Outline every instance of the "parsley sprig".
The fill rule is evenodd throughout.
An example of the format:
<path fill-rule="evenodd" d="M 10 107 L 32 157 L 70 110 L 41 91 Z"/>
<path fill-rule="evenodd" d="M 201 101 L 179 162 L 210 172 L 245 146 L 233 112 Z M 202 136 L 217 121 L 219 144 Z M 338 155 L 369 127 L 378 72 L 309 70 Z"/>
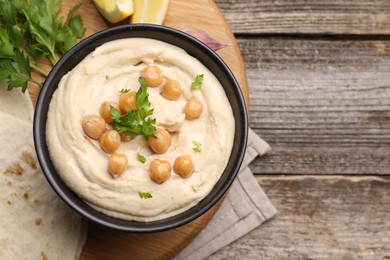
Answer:
<path fill-rule="evenodd" d="M 130 92 L 130 89 L 124 88 L 119 91 L 120 94 L 124 94 Z"/>
<path fill-rule="evenodd" d="M 151 104 L 148 98 L 149 96 L 147 89 L 146 82 L 144 78 L 140 77 L 139 79 L 140 87 L 136 94 L 136 101 L 138 107 L 123 115 L 121 115 L 119 111 L 112 106 L 110 108 L 110 112 L 112 116 L 113 120 L 111 124 L 115 130 L 122 134 L 135 136 L 138 135 L 143 135 L 147 140 L 149 136 L 156 138 L 155 132 L 156 128 L 155 124 L 157 119 L 149 117 L 153 114 L 153 109 L 151 108 Z"/>
<path fill-rule="evenodd" d="M 141 163 L 145 163 L 146 161 L 146 157 L 143 155 L 139 153 L 137 153 L 137 158 Z"/>
<path fill-rule="evenodd" d="M 86 30 L 81 20 L 80 16 L 76 16 L 75 12 L 79 9 L 80 5 L 74 6 L 70 11 L 66 19 L 57 16 L 61 8 L 62 3 L 61 0 L 32 0 L 28 1 L 24 0 L 0 0 L 0 81 L 7 81 L 9 90 L 17 87 L 21 87 L 23 92 L 27 89 L 27 85 L 30 81 L 39 86 L 42 85 L 31 77 L 31 69 L 34 69 L 46 77 L 48 73 L 36 63 L 30 60 L 38 61 L 43 58 L 48 58 L 53 66 L 59 60 L 59 56 L 67 51 L 76 44 L 78 38 L 82 37 Z"/>
<path fill-rule="evenodd" d="M 148 199 L 153 198 L 152 194 L 148 192 L 139 192 L 138 194 L 141 199 Z"/>
<path fill-rule="evenodd" d="M 194 82 L 193 81 L 190 88 L 192 89 L 190 90 L 200 89 L 202 87 L 204 79 L 204 75 L 202 74 L 198 75 L 197 75 Z"/>
<path fill-rule="evenodd" d="M 193 149 L 194 152 L 201 152 L 201 148 L 202 144 L 198 141 L 197 140 L 193 140 L 192 142 L 194 146 Z"/>

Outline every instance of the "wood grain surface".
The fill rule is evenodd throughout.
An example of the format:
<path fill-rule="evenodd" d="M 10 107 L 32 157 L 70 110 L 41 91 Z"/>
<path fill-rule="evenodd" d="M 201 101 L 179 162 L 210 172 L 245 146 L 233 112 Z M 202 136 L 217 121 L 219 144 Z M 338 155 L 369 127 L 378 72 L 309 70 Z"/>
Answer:
<path fill-rule="evenodd" d="M 268 174 L 276 172 L 282 174 L 361 174 L 390 174 L 390 158 L 389 154 L 390 140 L 390 89 L 389 85 L 390 81 L 390 41 L 349 40 L 273 38 L 265 39 L 238 39 L 246 63 L 250 89 L 250 100 L 251 126 L 267 140 L 272 143 L 273 151 L 260 162 L 256 160 L 252 166 L 255 172 L 261 174 Z M 256 60 L 251 60 L 256 51 Z"/>
<path fill-rule="evenodd" d="M 390 2 L 387 0 L 374 0 L 370 1 L 364 0 L 310 0 L 306 1 L 300 0 L 293 1 L 287 0 L 280 0 L 276 1 L 270 0 L 216 0 L 226 18 L 236 34 L 317 34 L 376 35 L 386 35 L 390 33 Z"/>
<path fill-rule="evenodd" d="M 361 177 L 329 176 L 308 176 L 302 177 L 260 176 L 256 178 L 279 211 L 276 217 L 220 251 L 212 256 L 208 260 L 229 259 L 329 259 L 353 260 L 357 259 L 388 260 L 390 256 L 390 207 L 390 178 L 369 176 Z"/>
<path fill-rule="evenodd" d="M 390 52 L 390 22 L 389 1 L 377 0 L 372 1 L 360 0 L 290 1 L 216 0 L 236 36 L 247 69 L 251 120 L 251 127 L 271 145 L 272 151 L 267 155 L 254 161 L 250 166 L 260 184 L 278 211 L 277 216 L 208 258 L 213 260 L 226 259 L 347 259 L 390 260 Z"/>
<path fill-rule="evenodd" d="M 166 259 L 172 257 L 189 243 L 205 226 L 213 216 L 218 209 L 223 200 L 221 200 L 216 205 L 203 215 L 189 224 L 176 229 L 158 233 L 148 234 L 132 234 L 115 231 L 96 225 L 90 224 L 88 239 L 80 259 Z M 228 65 L 237 79 L 240 85 L 248 106 L 248 93 L 245 69 L 239 49 L 233 34 L 216 4 L 211 0 L 198 0 L 189 2 L 177 0 L 170 0 L 167 16 L 164 25 L 175 28 L 180 30 L 186 28 L 191 27 L 203 30 L 220 42 L 228 44 L 229 46 L 217 52 Z M 76 4 L 81 3 L 82 5 L 78 12 L 87 28 L 86 37 L 94 33 L 115 25 L 107 23 L 98 13 L 90 0 L 64 1 L 60 15 L 66 16 L 69 10 Z M 30 84 L 29 91 L 35 105 L 39 89 Z M 50 70 L 48 63 L 43 61 L 41 63 L 46 70 Z M 43 77 L 34 72 L 34 78 L 44 81 Z"/>

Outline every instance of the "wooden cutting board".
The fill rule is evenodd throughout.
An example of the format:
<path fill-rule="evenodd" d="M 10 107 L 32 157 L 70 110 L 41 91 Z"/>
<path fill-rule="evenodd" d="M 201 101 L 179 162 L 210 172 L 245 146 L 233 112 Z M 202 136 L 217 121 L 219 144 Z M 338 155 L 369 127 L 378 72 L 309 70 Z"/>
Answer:
<path fill-rule="evenodd" d="M 88 238 L 80 259 L 84 260 L 109 259 L 169 259 L 175 255 L 195 238 L 198 233 L 203 229 L 214 215 L 222 202 L 222 199 L 220 202 L 199 218 L 188 224 L 173 230 L 150 234 L 133 234 L 120 232 L 112 230 L 96 225 L 90 224 Z M 178 29 L 182 29 L 190 27 L 203 30 L 219 42 L 228 44 L 228 46 L 217 51 L 233 72 L 243 91 L 247 106 L 248 108 L 248 90 L 245 69 L 239 49 L 232 33 L 223 16 L 214 1 L 210 0 L 194 0 L 190 1 L 176 0 L 170 0 L 168 11 L 164 25 Z M 62 12 L 60 15 L 65 16 L 72 7 L 80 2 L 82 5 L 78 12 L 87 28 L 86 37 L 94 33 L 115 25 L 107 23 L 99 14 L 90 0 L 68 0 L 63 2 Z M 35 104 L 39 89 L 31 85 L 29 91 L 34 104 Z M 44 80 L 40 75 L 33 74 L 34 78 Z M 44 63 L 40 64 L 48 70 L 50 66 Z"/>

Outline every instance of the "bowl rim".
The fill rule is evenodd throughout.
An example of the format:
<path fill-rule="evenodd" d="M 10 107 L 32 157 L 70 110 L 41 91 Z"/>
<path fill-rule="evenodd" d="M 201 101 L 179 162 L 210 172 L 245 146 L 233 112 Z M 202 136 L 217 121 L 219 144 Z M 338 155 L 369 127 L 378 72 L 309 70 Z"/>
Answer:
<path fill-rule="evenodd" d="M 117 230 L 122 231 L 138 233 L 147 233 L 165 231 L 182 226 L 194 220 L 204 214 L 218 202 L 228 190 L 237 175 L 244 157 L 245 153 L 248 135 L 248 118 L 245 101 L 239 84 L 230 69 L 222 59 L 212 50 L 202 42 L 190 35 L 182 31 L 172 28 L 164 26 L 148 24 L 129 24 L 109 28 L 98 32 L 82 40 L 61 57 L 52 69 L 44 82 L 37 99 L 33 122 L 33 136 L 37 157 L 43 173 L 52 188 L 63 201 L 80 215 L 95 223 Z M 181 213 L 161 220 L 146 222 L 123 220 L 111 217 L 96 210 L 91 207 L 79 197 L 63 183 L 59 183 L 59 176 L 52 164 L 46 141 L 46 126 L 48 109 L 51 98 L 49 90 L 54 92 L 58 86 L 50 87 L 57 73 L 64 67 L 66 68 L 72 61 L 72 56 L 86 49 L 84 57 L 90 53 L 98 46 L 106 42 L 117 39 L 122 39 L 127 37 L 120 37 L 109 40 L 104 39 L 123 34 L 130 38 L 134 37 L 127 35 L 136 32 L 160 33 L 169 37 L 177 37 L 178 41 L 190 44 L 196 49 L 198 49 L 218 66 L 220 70 L 224 71 L 225 75 L 231 83 L 232 89 L 235 93 L 235 100 L 239 109 L 238 113 L 240 118 L 234 118 L 242 123 L 239 127 L 241 131 L 240 141 L 238 149 L 236 153 L 236 164 L 231 166 L 231 173 L 226 173 L 229 162 L 221 175 L 221 179 L 223 175 L 228 174 L 227 178 L 217 193 L 214 191 L 218 181 L 208 195 L 194 206 Z M 186 216 L 185 213 L 201 204 L 200 210 Z M 186 48 L 175 43 L 167 42 L 173 45 L 184 49 Z M 148 36 L 143 37 L 147 38 L 161 40 L 157 34 L 156 38 Z M 207 198 L 207 203 L 204 205 L 200 203 Z M 82 207 L 76 204 L 81 202 L 84 206 Z M 232 151 L 237 144 L 233 143 Z M 234 128 L 237 130 L 237 121 Z M 210 70 L 209 66 L 205 64 L 204 65 Z M 96 42 L 101 43 L 96 46 Z M 61 75 L 66 75 L 67 71 Z M 235 130 L 235 139 L 237 134 Z"/>

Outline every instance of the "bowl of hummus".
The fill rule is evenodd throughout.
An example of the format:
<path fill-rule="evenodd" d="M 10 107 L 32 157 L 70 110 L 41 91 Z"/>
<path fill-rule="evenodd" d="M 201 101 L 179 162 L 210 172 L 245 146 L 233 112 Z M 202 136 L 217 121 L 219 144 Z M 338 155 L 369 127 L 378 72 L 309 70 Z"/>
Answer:
<path fill-rule="evenodd" d="M 72 208 L 90 221 L 118 230 L 141 233 L 163 231 L 181 226 L 199 217 L 219 201 L 226 192 L 238 173 L 246 149 L 248 121 L 244 99 L 239 86 L 231 71 L 218 55 L 201 42 L 181 31 L 157 25 L 124 25 L 97 33 L 80 42 L 60 59 L 45 81 L 38 98 L 34 118 L 34 141 L 39 162 L 48 181 L 57 194 Z"/>

